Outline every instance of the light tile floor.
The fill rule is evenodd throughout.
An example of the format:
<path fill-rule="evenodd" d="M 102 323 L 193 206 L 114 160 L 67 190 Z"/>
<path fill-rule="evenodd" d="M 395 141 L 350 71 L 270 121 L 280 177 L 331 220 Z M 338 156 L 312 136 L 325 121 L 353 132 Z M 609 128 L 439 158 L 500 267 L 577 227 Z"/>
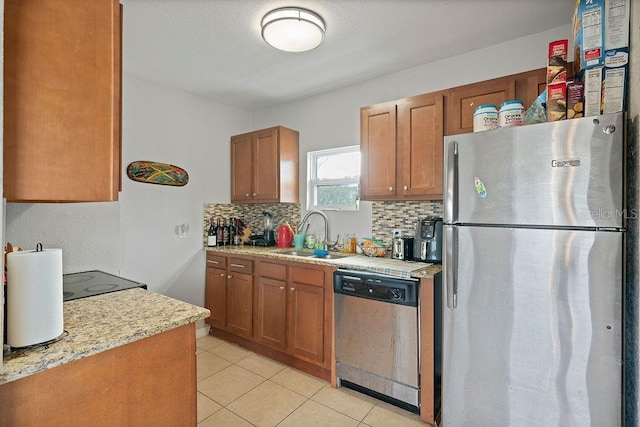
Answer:
<path fill-rule="evenodd" d="M 326 382 L 212 336 L 205 336 L 197 339 L 197 352 L 198 426 L 235 427 L 251 426 L 266 427 L 313 427 L 317 426 L 338 427 L 355 427 L 426 426 L 417 415 L 349 389 L 334 389 Z"/>

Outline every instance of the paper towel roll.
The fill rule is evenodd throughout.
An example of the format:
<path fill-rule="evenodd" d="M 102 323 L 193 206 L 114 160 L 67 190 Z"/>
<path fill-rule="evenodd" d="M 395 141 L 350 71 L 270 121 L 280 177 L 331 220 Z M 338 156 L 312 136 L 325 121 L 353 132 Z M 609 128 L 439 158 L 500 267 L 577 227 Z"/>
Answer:
<path fill-rule="evenodd" d="M 62 253 L 61 249 L 46 249 L 38 251 L 11 252 L 7 256 L 7 344 L 12 347 L 23 347 L 41 343 L 55 339 L 64 332 L 63 309 L 63 298 Z"/>

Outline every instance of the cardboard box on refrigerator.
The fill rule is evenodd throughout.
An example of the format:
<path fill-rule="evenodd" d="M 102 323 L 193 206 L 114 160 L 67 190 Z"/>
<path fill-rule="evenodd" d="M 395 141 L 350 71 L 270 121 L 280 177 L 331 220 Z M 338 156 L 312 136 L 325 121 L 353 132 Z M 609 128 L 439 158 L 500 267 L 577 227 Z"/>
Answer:
<path fill-rule="evenodd" d="M 604 65 L 604 35 L 605 29 L 604 20 L 604 6 L 605 0 L 577 0 L 572 21 L 573 25 L 574 51 L 574 75 L 577 76 L 581 71 L 591 67 L 600 66 Z"/>
<path fill-rule="evenodd" d="M 623 111 L 625 107 L 628 73 L 629 51 L 629 32 L 630 0 L 578 0 L 576 6 L 573 18 L 573 26 L 575 53 L 574 60 L 574 72 L 576 80 L 584 82 L 584 116 L 590 116 Z"/>

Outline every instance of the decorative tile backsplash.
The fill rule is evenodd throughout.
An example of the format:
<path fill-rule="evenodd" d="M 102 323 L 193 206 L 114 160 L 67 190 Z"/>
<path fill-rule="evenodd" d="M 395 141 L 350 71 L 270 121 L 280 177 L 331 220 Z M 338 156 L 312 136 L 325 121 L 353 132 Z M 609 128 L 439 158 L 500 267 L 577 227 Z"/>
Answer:
<path fill-rule="evenodd" d="M 443 213 L 443 203 L 438 201 L 430 202 L 372 202 L 372 236 L 383 241 L 391 241 L 393 229 L 400 229 L 403 235 L 413 236 L 415 231 L 415 225 L 418 220 L 430 215 L 442 217 Z M 301 207 L 299 203 L 287 204 L 282 203 L 260 204 L 223 204 L 205 203 L 203 218 L 203 244 L 206 245 L 206 236 L 211 218 L 228 218 L 233 217 L 244 218 L 250 228 L 256 233 L 261 233 L 263 228 L 263 212 L 268 212 L 273 215 L 276 226 L 286 219 L 292 224 L 298 224 L 301 220 Z"/>
<path fill-rule="evenodd" d="M 443 203 L 439 201 L 417 201 L 397 202 L 373 202 L 372 209 L 372 233 L 373 237 L 384 241 L 389 241 L 392 237 L 393 229 L 400 229 L 403 235 L 413 236 L 415 233 L 415 226 L 417 221 L 428 216 L 443 216 Z"/>
<path fill-rule="evenodd" d="M 211 218 L 243 218 L 252 232 L 260 234 L 263 230 L 263 212 L 269 212 L 273 217 L 276 227 L 286 220 L 292 224 L 297 224 L 302 220 L 300 215 L 301 209 L 299 203 L 244 204 L 224 204 L 204 203 L 203 226 L 204 233 L 203 238 L 203 242 L 206 246 L 206 236 L 209 226 Z"/>

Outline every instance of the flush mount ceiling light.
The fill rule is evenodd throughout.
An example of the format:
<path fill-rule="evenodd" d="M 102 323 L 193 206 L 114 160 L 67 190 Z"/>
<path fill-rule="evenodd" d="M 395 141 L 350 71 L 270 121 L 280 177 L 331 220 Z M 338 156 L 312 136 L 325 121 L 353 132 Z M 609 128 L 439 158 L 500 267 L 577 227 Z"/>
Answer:
<path fill-rule="evenodd" d="M 263 18 L 261 23 L 263 39 L 270 45 L 280 50 L 291 52 L 302 52 L 314 49 L 320 44 L 323 38 L 325 30 L 325 24 L 322 18 L 315 13 L 309 10 L 293 7 L 286 7 L 273 10 L 266 14 Z"/>

